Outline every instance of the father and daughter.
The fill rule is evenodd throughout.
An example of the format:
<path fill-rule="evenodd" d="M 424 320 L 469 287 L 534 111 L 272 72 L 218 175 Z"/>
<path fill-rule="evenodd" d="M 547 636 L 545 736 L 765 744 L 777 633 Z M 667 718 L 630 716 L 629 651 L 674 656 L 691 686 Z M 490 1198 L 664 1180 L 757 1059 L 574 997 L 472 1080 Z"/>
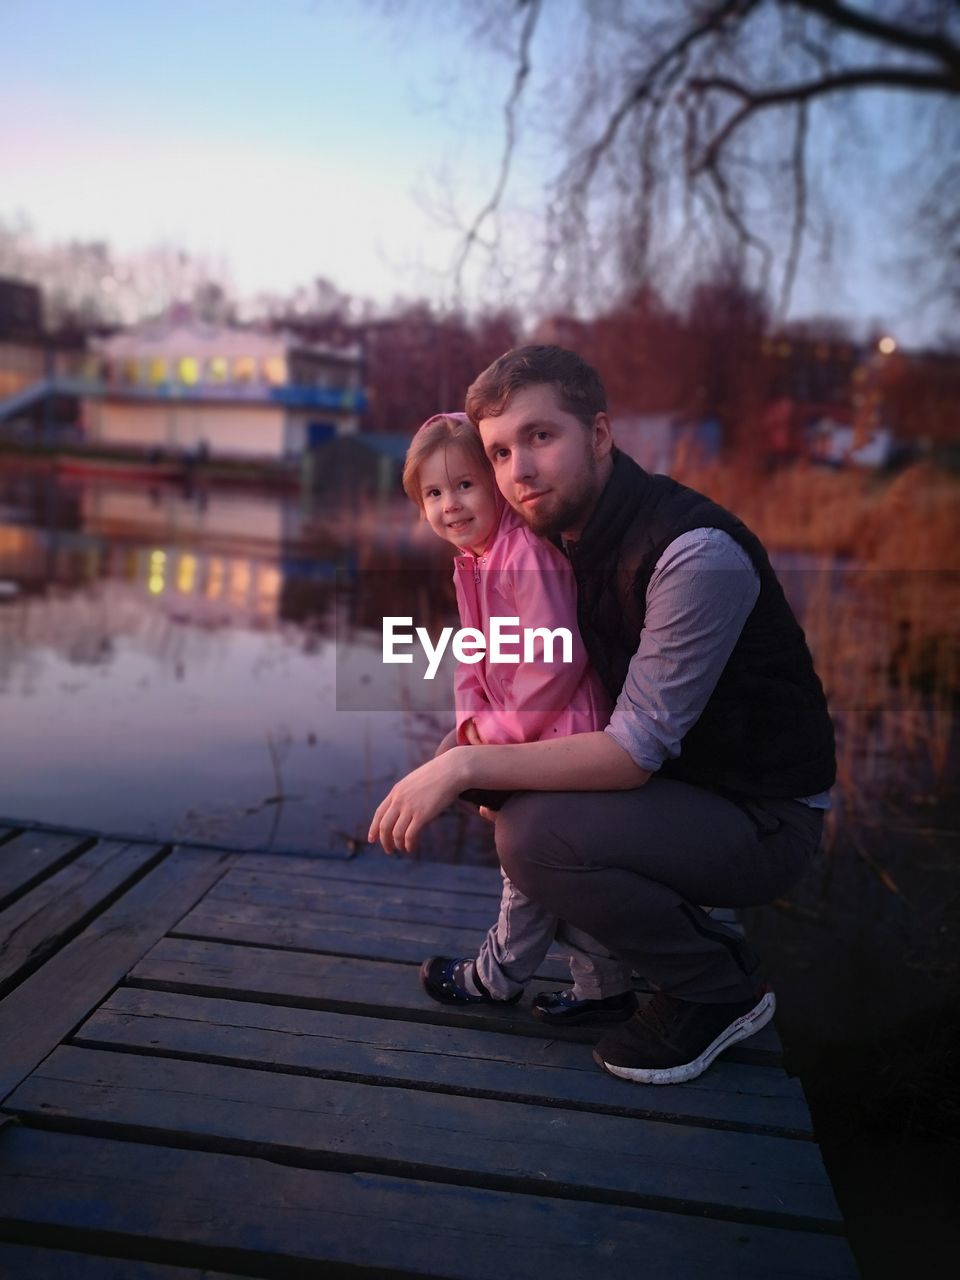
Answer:
<path fill-rule="evenodd" d="M 458 663 L 455 678 L 456 728 L 439 747 L 529 742 L 604 729 L 610 718 L 611 703 L 596 672 L 590 667 L 577 625 L 576 585 L 568 560 L 549 542 L 536 536 L 501 496 L 478 431 L 464 413 L 444 413 L 428 419 L 415 435 L 406 457 L 402 487 L 436 534 L 457 548 L 454 578 L 461 625 L 487 634 L 491 617 L 517 618 L 521 630 L 567 628 L 572 636 L 572 661 L 545 661 L 544 638 L 538 639 L 533 661 L 493 663 L 487 653 L 475 664 Z M 555 940 L 569 956 L 573 987 L 540 993 L 533 1000 L 532 1013 L 546 1022 L 566 1024 L 616 1022 L 630 1017 L 635 1007 L 631 971 L 594 938 L 550 913 L 520 891 L 504 871 L 500 911 L 476 957 L 430 957 L 420 968 L 421 985 L 434 1000 L 449 1004 L 516 1003 Z M 497 807 L 498 796 L 480 792 L 468 797 L 490 808 Z"/>

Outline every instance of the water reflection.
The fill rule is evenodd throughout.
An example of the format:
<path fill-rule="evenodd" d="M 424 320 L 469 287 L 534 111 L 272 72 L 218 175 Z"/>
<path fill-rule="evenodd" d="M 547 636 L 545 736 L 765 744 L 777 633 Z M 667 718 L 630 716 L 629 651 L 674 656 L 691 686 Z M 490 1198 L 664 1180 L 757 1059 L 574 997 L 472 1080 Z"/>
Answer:
<path fill-rule="evenodd" d="M 423 759 L 448 726 L 452 694 L 447 673 L 426 687 L 417 668 L 393 668 L 385 685 L 380 653 L 380 617 L 389 594 L 402 598 L 410 571 L 422 587 L 434 573 L 449 577 L 442 547 L 439 560 L 404 508 L 319 510 L 291 495 L 60 485 L 22 476 L 0 488 L 0 677 L 3 769 L 0 773 L 0 814 L 117 831 L 289 848 L 341 847 L 364 831 L 372 808 L 396 775 Z M 491 848 L 485 823 L 452 814 L 431 834 L 428 854 L 481 856 Z M 449 619 L 453 599 L 444 587 L 431 593 L 434 615 Z M 346 711 L 337 708 L 338 675 L 341 688 L 354 688 L 349 704 L 371 709 Z M 359 570 L 373 564 L 383 572 L 368 580 Z M 364 703 L 355 693 L 368 685 L 375 694 Z"/>
<path fill-rule="evenodd" d="M 432 632 L 455 620 L 447 551 L 401 501 L 349 501 L 335 508 L 297 494 L 108 483 L 59 484 L 51 477 L 0 475 L 0 716 L 3 728 L 0 815 L 121 831 L 311 848 L 339 845 L 362 834 L 373 805 L 397 774 L 423 760 L 450 723 L 451 662 L 432 684 L 422 680 L 423 665 L 385 668 L 381 660 L 381 618 L 386 614 L 412 615 Z M 778 556 L 779 574 L 808 635 L 837 726 L 841 778 L 830 832 L 855 818 L 877 826 L 898 796 L 924 794 L 951 773 L 960 585 L 958 574 L 858 572 L 845 565 Z M 428 850 L 446 858 L 491 847 L 486 825 L 451 816 L 429 833 Z"/>

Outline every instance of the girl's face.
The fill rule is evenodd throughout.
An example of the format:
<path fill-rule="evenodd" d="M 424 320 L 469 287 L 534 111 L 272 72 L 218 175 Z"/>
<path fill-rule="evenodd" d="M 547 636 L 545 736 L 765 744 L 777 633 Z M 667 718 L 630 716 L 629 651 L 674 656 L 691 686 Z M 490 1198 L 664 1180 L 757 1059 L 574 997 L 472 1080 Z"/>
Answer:
<path fill-rule="evenodd" d="M 418 478 L 425 517 L 435 533 L 456 546 L 469 548 L 476 555 L 482 554 L 492 537 L 498 520 L 493 478 L 489 468 L 483 463 L 474 459 L 462 446 L 452 443 L 434 451 L 421 465 Z"/>

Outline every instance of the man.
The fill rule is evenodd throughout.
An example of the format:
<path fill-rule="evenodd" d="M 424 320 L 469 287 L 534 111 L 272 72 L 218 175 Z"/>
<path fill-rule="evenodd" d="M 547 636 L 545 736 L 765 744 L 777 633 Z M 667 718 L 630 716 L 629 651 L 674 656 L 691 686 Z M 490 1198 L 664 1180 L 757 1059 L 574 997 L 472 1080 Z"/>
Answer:
<path fill-rule="evenodd" d="M 496 844 L 504 871 L 522 891 L 642 973 L 657 992 L 651 1001 L 600 1040 L 593 1054 L 604 1070 L 644 1083 L 673 1083 L 697 1077 L 726 1047 L 758 1031 L 774 1015 L 774 994 L 758 985 L 758 957 L 732 930 L 713 921 L 699 903 L 740 908 L 773 900 L 799 878 L 819 844 L 828 791 L 835 779 L 834 738 L 825 698 L 803 636 L 758 539 L 733 514 L 664 476 L 649 475 L 614 447 L 604 391 L 597 374 L 573 352 L 537 345 L 508 352 L 481 375 L 467 393 L 466 411 L 478 427 L 502 493 L 538 535 L 560 539 L 577 578 L 579 623 L 589 654 L 617 705 L 605 731 L 519 745 L 454 747 L 397 783 L 375 812 L 369 833 L 387 852 L 412 850 L 424 825 L 467 789 L 514 790 L 496 820 Z"/>

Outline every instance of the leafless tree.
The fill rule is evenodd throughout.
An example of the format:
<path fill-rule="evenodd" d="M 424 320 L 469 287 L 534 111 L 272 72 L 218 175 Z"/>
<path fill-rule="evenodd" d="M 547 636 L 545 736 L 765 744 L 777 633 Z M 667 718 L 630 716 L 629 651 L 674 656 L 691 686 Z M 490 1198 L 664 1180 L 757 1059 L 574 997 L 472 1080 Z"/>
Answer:
<path fill-rule="evenodd" d="M 119 254 L 103 240 L 51 242 L 41 241 L 26 218 L 0 219 L 0 274 L 37 283 L 43 292 L 45 322 L 48 328 L 99 326 L 126 323 L 161 314 L 175 304 L 186 304 L 198 318 L 219 323 L 231 319 L 236 311 L 225 265 L 168 244 L 157 244 L 135 253 Z"/>
<path fill-rule="evenodd" d="M 545 233 L 546 260 L 566 272 L 595 270 L 597 244 L 617 249 L 613 277 L 632 286 L 649 280 L 699 244 L 712 256 L 740 255 L 765 293 L 777 282 L 781 315 L 788 306 L 805 240 L 815 231 L 828 239 L 830 198 L 844 178 L 835 165 L 817 182 L 830 148 L 842 154 L 845 134 L 858 130 L 852 107 L 870 91 L 887 91 L 935 136 L 917 140 L 915 172 L 904 198 L 913 201 L 913 236 L 937 237 L 925 250 L 941 293 L 960 297 L 960 173 L 951 158 L 960 143 L 960 4 L 954 0 L 771 0 L 574 0 L 470 0 L 473 29 L 511 52 L 514 76 L 504 104 L 504 143 L 501 169 L 483 207 L 464 231 L 458 268 L 488 239 L 518 160 L 521 125 L 544 127 L 544 106 L 558 132 L 557 162 L 548 191 Z"/>

